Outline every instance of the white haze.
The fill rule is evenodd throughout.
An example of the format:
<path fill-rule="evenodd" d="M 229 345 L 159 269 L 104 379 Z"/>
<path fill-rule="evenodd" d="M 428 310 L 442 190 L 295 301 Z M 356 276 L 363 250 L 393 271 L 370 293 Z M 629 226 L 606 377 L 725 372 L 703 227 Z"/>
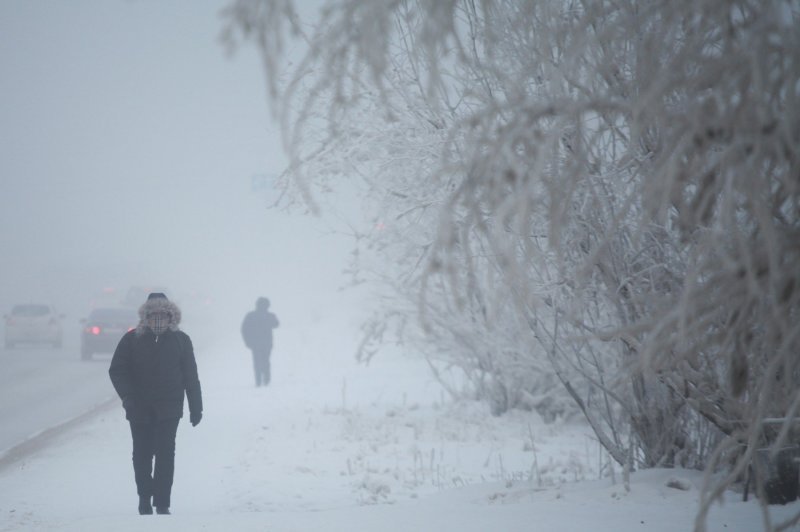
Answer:
<path fill-rule="evenodd" d="M 485 402 L 451 401 L 421 361 L 397 355 L 397 347 L 387 348 L 366 368 L 353 360 L 363 306 L 360 292 L 342 291 L 351 241 L 338 232 L 360 214 L 341 205 L 328 221 L 266 209 L 269 192 L 252 185 L 279 173 L 286 164 L 277 129 L 270 120 L 262 63 L 251 45 L 228 57 L 219 42 L 225 0 L 1 0 L 0 17 L 0 315 L 17 302 L 51 303 L 64 313 L 65 349 L 6 349 L 0 362 L 13 385 L 0 385 L 0 434 L 15 426 L 21 437 L 61 424 L 89 409 L 91 414 L 14 453 L 4 454 L 12 442 L 0 443 L 0 530 L 139 530 L 126 424 L 106 374 L 109 355 L 98 355 L 93 363 L 78 360 L 79 321 L 93 304 L 119 304 L 130 286 L 163 286 L 184 310 L 185 329 L 195 341 L 205 401 L 204 422 L 196 427 L 181 422 L 173 517 L 147 519 L 152 530 L 461 530 L 595 530 L 599 532 L 690 529 L 700 500 L 701 473 L 694 471 L 646 471 L 634 474 L 629 492 L 609 460 L 583 422 L 566 419 L 547 424 L 533 411 L 492 416 Z M 276 333 L 273 382 L 267 389 L 252 387 L 249 356 L 238 336 L 239 323 L 259 295 L 269 297 L 282 325 Z M 758 504 L 727 493 L 725 505 L 712 507 L 708 530 L 750 532 L 763 522 Z M 779 519 L 794 515 L 798 502 L 776 510 Z M 22 426 L 21 418 L 35 418 L 34 426 Z M 31 380 L 14 380 L 14 368 Z"/>
<path fill-rule="evenodd" d="M 162 285 L 184 304 L 187 321 L 204 313 L 203 325 L 230 334 L 258 295 L 267 295 L 284 323 L 298 322 L 337 305 L 348 243 L 344 237 L 331 237 L 324 221 L 267 210 L 262 193 L 250 186 L 254 176 L 277 174 L 285 164 L 277 131 L 269 119 L 262 69 L 254 50 L 242 49 L 229 58 L 218 40 L 221 27 L 219 12 L 226 2 L 84 1 L 75 2 L 6 0 L 0 3 L 0 244 L 3 257 L 0 281 L 0 307 L 4 314 L 17 301 L 52 303 L 67 314 L 66 333 L 100 296 L 113 303 L 132 285 Z"/>

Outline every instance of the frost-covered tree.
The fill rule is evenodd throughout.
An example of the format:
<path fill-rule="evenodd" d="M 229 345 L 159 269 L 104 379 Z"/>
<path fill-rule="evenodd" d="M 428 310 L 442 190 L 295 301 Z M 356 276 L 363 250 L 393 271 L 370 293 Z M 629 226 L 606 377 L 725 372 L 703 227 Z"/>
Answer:
<path fill-rule="evenodd" d="M 619 463 L 643 466 L 683 464 L 726 473 L 709 488 L 697 525 L 715 496 L 742 477 L 757 451 L 800 442 L 795 426 L 800 397 L 800 51 L 800 4 L 795 0 L 614 1 L 430 0 L 328 1 L 310 32 L 298 18 L 290 0 L 238 0 L 227 9 L 229 42 L 250 37 L 259 44 L 292 162 L 286 181 L 309 202 L 342 179 L 360 179 L 367 207 L 374 213 L 375 230 L 361 232 L 359 242 L 396 266 L 400 276 L 377 271 L 387 290 L 390 315 L 419 318 L 443 360 L 491 381 L 489 395 L 528 390 L 530 382 L 515 383 L 508 375 L 553 375 L 591 423 L 602 444 Z M 281 71 L 279 58 L 291 33 L 305 38 L 309 52 L 288 72 Z"/>

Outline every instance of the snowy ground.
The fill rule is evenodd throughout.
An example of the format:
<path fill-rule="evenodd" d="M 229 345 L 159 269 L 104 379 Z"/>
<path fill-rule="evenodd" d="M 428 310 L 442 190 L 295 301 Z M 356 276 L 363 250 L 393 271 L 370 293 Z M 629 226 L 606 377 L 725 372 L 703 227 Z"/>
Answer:
<path fill-rule="evenodd" d="M 246 352 L 234 341 L 198 354 L 205 404 L 204 421 L 194 429 L 184 420 L 179 429 L 171 516 L 139 516 L 130 460 L 130 436 L 122 409 L 118 404 L 52 438 L 47 446 L 0 470 L 0 530 L 135 531 L 146 525 L 148 530 L 306 531 L 311 530 L 426 531 L 450 530 L 466 532 L 552 530 L 614 532 L 692 530 L 701 479 L 697 472 L 658 470 L 633 474 L 629 493 L 618 476 L 599 475 L 608 465 L 586 427 L 577 421 L 546 425 L 534 414 L 515 412 L 497 419 L 481 404 L 453 403 L 446 399 L 421 362 L 390 355 L 378 356 L 370 367 L 356 366 L 347 350 L 314 344 L 303 331 L 296 331 L 292 348 L 276 349 L 272 387 L 254 389 Z M 762 531 L 762 513 L 754 502 L 742 503 L 740 494 L 730 493 L 709 519 L 709 531 Z M 679 479 L 689 490 L 666 487 L 670 479 Z M 787 515 L 798 506 L 775 509 L 776 515 Z"/>

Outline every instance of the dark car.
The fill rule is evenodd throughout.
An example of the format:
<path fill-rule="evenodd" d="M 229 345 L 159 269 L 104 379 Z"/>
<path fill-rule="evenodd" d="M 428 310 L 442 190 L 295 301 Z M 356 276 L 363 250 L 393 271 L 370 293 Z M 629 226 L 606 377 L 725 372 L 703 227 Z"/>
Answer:
<path fill-rule="evenodd" d="M 87 319 L 81 320 L 84 326 L 81 335 L 81 359 L 86 360 L 91 359 L 94 353 L 110 353 L 114 351 L 119 341 L 124 334 L 138 326 L 138 315 L 135 310 L 123 308 L 99 308 L 92 311 Z"/>
<path fill-rule="evenodd" d="M 141 304 L 145 301 L 150 293 L 157 292 L 171 295 L 170 291 L 166 288 L 162 286 L 151 285 L 149 286 L 131 286 L 122 302 L 123 307 L 124 306 L 138 309 Z"/>

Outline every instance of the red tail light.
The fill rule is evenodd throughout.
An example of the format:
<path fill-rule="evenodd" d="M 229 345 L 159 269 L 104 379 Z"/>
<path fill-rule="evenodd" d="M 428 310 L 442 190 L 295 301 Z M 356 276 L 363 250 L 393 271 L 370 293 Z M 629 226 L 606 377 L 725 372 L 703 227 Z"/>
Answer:
<path fill-rule="evenodd" d="M 101 328 L 98 326 L 94 326 L 90 328 L 90 333 L 94 335 L 99 335 L 101 332 Z"/>

